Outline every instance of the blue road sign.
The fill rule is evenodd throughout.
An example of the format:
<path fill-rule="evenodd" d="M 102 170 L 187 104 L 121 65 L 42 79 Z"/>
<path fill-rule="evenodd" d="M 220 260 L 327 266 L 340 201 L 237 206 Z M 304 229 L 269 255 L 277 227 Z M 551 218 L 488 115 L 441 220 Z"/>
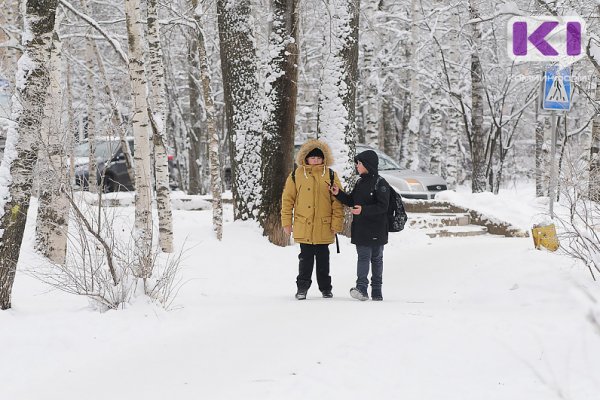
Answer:
<path fill-rule="evenodd" d="M 544 75 L 543 90 L 543 98 L 542 107 L 544 110 L 567 111 L 571 109 L 571 77 L 569 68 L 558 69 L 558 66 L 553 66 L 546 70 Z"/>

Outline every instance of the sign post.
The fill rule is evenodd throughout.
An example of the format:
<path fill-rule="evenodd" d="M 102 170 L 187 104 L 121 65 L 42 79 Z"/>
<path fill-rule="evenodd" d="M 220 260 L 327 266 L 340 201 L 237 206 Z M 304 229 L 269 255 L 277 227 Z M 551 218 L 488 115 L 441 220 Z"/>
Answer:
<path fill-rule="evenodd" d="M 556 191 L 558 178 L 555 164 L 556 154 L 556 148 L 558 125 L 558 114 L 563 113 L 566 119 L 566 113 L 571 109 L 571 99 L 572 93 L 571 89 L 570 68 L 559 69 L 557 65 L 547 69 L 544 74 L 544 78 L 542 82 L 542 109 L 552 112 L 551 123 L 552 130 L 551 145 L 550 182 L 549 189 L 549 209 L 550 217 L 554 220 L 554 215 L 553 204 L 556 197 Z"/>

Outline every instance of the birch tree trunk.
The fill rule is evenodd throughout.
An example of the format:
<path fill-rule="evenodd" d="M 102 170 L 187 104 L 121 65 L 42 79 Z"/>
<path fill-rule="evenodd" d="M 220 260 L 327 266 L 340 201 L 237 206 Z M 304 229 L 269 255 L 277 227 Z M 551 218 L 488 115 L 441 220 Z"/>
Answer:
<path fill-rule="evenodd" d="M 322 79 L 319 91 L 317 126 L 318 135 L 331 144 L 337 170 L 343 183 L 348 184 L 353 181 L 355 175 L 353 158 L 355 154 L 356 132 L 355 118 L 358 51 L 358 32 L 360 1 L 356 0 L 335 1 L 328 0 L 326 4 L 330 18 L 331 32 L 326 36 L 325 57 L 327 61 L 322 72 Z"/>
<path fill-rule="evenodd" d="M 192 4 L 194 8 L 194 16 L 197 26 L 197 35 L 198 57 L 202 82 L 204 101 L 206 108 L 206 121 L 209 139 L 209 148 L 210 170 L 212 198 L 213 220 L 213 226 L 218 240 L 222 240 L 223 226 L 222 187 L 221 176 L 220 149 L 219 138 L 216 125 L 215 117 L 216 113 L 211 85 L 211 74 L 209 68 L 209 61 L 207 55 L 201 18 L 202 14 L 200 5 L 197 0 L 192 0 Z"/>
<path fill-rule="evenodd" d="M 135 200 L 135 224 L 137 268 L 136 275 L 141 278 L 149 278 L 152 273 L 152 224 L 151 179 L 150 147 L 149 136 L 150 123 L 148 114 L 146 74 L 144 66 L 143 41 L 143 32 L 139 0 L 125 0 L 125 9 L 127 25 L 129 49 L 129 56 L 128 69 L 130 78 L 133 103 L 132 119 L 134 139 L 134 150 L 135 186 L 136 191 Z"/>
<path fill-rule="evenodd" d="M 600 113 L 597 112 L 593 122 L 590 152 L 590 181 L 589 186 L 590 198 L 596 201 L 600 201 Z M 597 104 L 600 104 L 600 74 L 596 81 L 595 99 Z"/>
<path fill-rule="evenodd" d="M 295 114 L 297 101 L 298 55 L 297 41 L 298 37 L 298 0 L 272 0 L 271 4 L 272 16 L 270 39 L 270 54 L 275 54 L 269 63 L 270 74 L 267 78 L 266 120 L 263 126 L 264 136 L 262 155 L 263 162 L 261 175 L 262 179 L 263 197 L 260 222 L 271 243 L 281 246 L 286 246 L 289 242 L 288 236 L 284 234 L 281 224 L 280 212 L 282 191 L 286 180 L 293 167 Z"/>
<path fill-rule="evenodd" d="M 544 128 L 543 121 L 539 115 L 539 104 L 536 103 L 535 123 L 535 171 L 536 193 L 536 197 L 541 197 L 545 196 L 544 189 L 544 185 L 543 180 L 544 174 L 543 172 L 545 168 L 544 163 L 544 156 L 543 152 L 544 142 Z M 539 103 L 539 101 L 535 102 Z"/>
<path fill-rule="evenodd" d="M 94 45 L 91 38 L 85 39 L 85 53 L 86 79 L 87 111 L 86 130 L 89 149 L 88 178 L 88 189 L 90 193 L 98 193 L 97 171 L 98 169 L 95 153 L 96 119 L 95 111 L 96 99 L 95 92 L 94 61 Z M 88 15 L 88 8 L 85 0 L 82 0 L 81 3 L 84 13 Z M 101 175 L 101 182 L 105 181 Z"/>
<path fill-rule="evenodd" d="M 55 263 L 64 264 L 67 250 L 67 236 L 70 205 L 64 187 L 69 184 L 69 178 L 66 166 L 65 143 L 69 143 L 69 138 L 63 132 L 61 120 L 62 108 L 61 69 L 61 44 L 58 34 L 54 33 L 53 45 L 51 50 L 49 94 L 44 111 L 44 118 L 42 124 L 39 154 L 41 165 L 39 169 L 40 173 L 40 191 L 36 230 L 36 249 Z"/>
<path fill-rule="evenodd" d="M 444 132 L 443 131 L 443 113 L 441 104 L 439 102 L 442 98 L 442 94 L 438 83 L 433 83 L 434 88 L 431 94 L 433 99 L 437 99 L 438 103 L 432 105 L 430 116 L 431 120 L 430 125 L 430 149 L 429 172 L 436 175 L 442 175 L 442 165 L 443 161 L 442 146 Z"/>
<path fill-rule="evenodd" d="M 12 120 L 15 122 L 9 127 L 4 155 L 0 170 L 0 309 L 11 309 L 11 294 L 30 202 L 32 182 L 32 170 L 37 160 L 38 134 L 41 126 L 49 79 L 46 67 L 50 58 L 50 54 L 57 2 L 56 0 L 26 0 L 25 5 L 23 45 L 25 50 L 18 63 L 15 96 L 13 100 Z"/>
<path fill-rule="evenodd" d="M 258 61 L 256 56 L 255 39 L 253 28 L 253 18 L 250 11 L 250 0 L 217 0 L 221 64 L 223 80 L 227 128 L 229 132 L 233 198 L 234 204 L 234 218 L 244 220 L 257 218 L 260 210 L 262 194 L 261 181 L 262 113 L 263 99 L 259 84 L 257 72 Z"/>
<path fill-rule="evenodd" d="M 417 0 L 411 0 L 411 33 L 410 56 L 410 115 L 408 125 L 408 130 L 405 136 L 405 141 L 403 147 L 403 155 L 400 161 L 406 169 L 417 170 L 419 167 L 419 151 L 420 129 L 420 111 L 419 88 L 419 83 L 417 74 L 419 70 L 419 56 L 417 51 L 420 44 L 419 41 L 418 19 L 420 18 L 418 13 L 420 2 Z"/>
<path fill-rule="evenodd" d="M 398 132 L 397 134 L 395 109 L 393 103 L 394 99 L 392 95 L 387 95 L 383 97 L 381 104 L 382 111 L 381 122 L 381 126 L 383 133 L 383 151 L 389 155 L 396 159 L 399 151 Z"/>
<path fill-rule="evenodd" d="M 165 115 L 166 109 L 165 100 L 166 96 L 162 50 L 159 33 L 159 25 L 156 0 L 148 0 L 147 4 L 148 38 L 149 58 L 150 94 L 149 98 L 150 110 L 153 132 L 152 139 L 154 151 L 154 166 L 156 185 L 156 196 L 159 225 L 159 244 L 163 252 L 169 253 L 173 252 L 173 227 L 170 194 L 168 163 L 166 148 L 165 127 Z"/>
<path fill-rule="evenodd" d="M 477 23 L 471 23 L 472 32 L 471 39 L 471 95 L 472 99 L 471 108 L 471 148 L 472 170 L 472 189 L 473 193 L 484 192 L 487 190 L 486 168 L 486 139 L 483 124 L 484 91 L 483 86 L 483 74 L 479 54 L 481 47 L 481 32 Z M 469 0 L 469 9 L 470 19 L 473 20 L 480 18 L 476 7 L 475 0 Z"/>
<path fill-rule="evenodd" d="M 187 139 L 188 155 L 188 194 L 195 195 L 202 194 L 202 185 L 200 171 L 201 141 L 202 131 L 201 133 L 202 106 L 199 100 L 201 95 L 199 86 L 201 79 L 199 75 L 199 63 L 197 58 L 198 48 L 197 37 L 195 36 L 190 39 L 190 49 L 188 57 L 189 62 L 188 67 L 189 105 L 190 110 L 189 114 L 191 127 L 188 131 Z"/>

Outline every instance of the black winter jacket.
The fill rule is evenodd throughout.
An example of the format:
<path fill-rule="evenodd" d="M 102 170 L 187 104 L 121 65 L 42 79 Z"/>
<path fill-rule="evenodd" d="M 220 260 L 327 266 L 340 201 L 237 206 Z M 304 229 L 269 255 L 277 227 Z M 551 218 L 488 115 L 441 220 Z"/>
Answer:
<path fill-rule="evenodd" d="M 383 245 L 388 243 L 388 226 L 387 213 L 390 194 L 389 185 L 382 177 L 375 192 L 375 187 L 378 176 L 378 158 L 375 152 L 368 150 L 356 155 L 355 160 L 361 161 L 363 165 L 367 168 L 368 173 L 360 176 L 353 189 L 349 194 L 340 190 L 336 198 L 344 204 L 350 207 L 361 204 L 362 208 L 361 214 L 353 215 L 353 219 L 351 227 L 351 243 L 358 245 Z"/>

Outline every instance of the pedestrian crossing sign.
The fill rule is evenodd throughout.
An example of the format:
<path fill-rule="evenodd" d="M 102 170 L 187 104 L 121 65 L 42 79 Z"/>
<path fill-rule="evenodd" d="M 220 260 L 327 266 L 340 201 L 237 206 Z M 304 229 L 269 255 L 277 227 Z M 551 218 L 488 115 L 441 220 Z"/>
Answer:
<path fill-rule="evenodd" d="M 558 66 L 553 66 L 545 71 L 543 85 L 543 98 L 542 107 L 544 110 L 567 111 L 571 109 L 571 98 L 572 94 L 571 89 L 571 78 L 570 69 L 568 68 L 559 69 Z"/>

